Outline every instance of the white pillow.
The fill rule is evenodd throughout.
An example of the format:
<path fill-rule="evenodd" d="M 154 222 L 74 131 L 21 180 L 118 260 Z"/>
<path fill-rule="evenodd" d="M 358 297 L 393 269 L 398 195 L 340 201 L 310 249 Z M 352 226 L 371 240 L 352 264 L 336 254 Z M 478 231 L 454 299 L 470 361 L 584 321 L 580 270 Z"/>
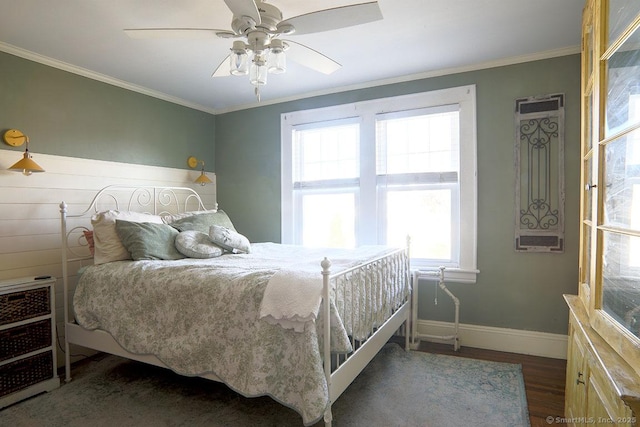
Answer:
<path fill-rule="evenodd" d="M 237 232 L 225 227 L 217 225 L 211 225 L 209 231 L 209 237 L 213 243 L 233 253 L 250 253 L 251 248 L 249 240 L 244 236 Z"/>
<path fill-rule="evenodd" d="M 100 264 L 115 261 L 131 259 L 129 251 L 124 247 L 116 231 L 115 223 L 116 219 L 134 222 L 145 222 L 158 224 L 162 224 L 162 218 L 158 215 L 154 215 L 145 213 L 110 210 L 98 213 L 92 216 L 91 222 L 93 226 L 95 251 L 94 256 L 94 264 Z"/>
<path fill-rule="evenodd" d="M 207 234 L 193 230 L 179 232 L 175 239 L 175 245 L 177 250 L 182 254 L 190 258 L 211 258 L 220 256 L 224 253 L 224 249 L 219 246 L 212 243 Z"/>

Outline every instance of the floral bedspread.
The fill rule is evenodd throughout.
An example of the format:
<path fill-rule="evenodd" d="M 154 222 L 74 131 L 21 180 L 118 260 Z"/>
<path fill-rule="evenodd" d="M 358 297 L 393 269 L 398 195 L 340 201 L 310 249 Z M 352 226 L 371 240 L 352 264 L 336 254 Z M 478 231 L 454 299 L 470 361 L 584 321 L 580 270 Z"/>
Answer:
<path fill-rule="evenodd" d="M 305 260 L 318 260 L 318 275 L 321 271 L 320 262 L 324 256 L 354 260 L 340 265 L 342 269 L 388 252 L 390 248 L 371 246 L 350 250 L 313 249 L 270 243 L 253 244 L 251 254 L 227 254 L 213 259 L 187 259 L 171 261 L 120 261 L 88 267 L 82 275 L 74 293 L 74 309 L 77 322 L 86 329 L 101 329 L 109 332 L 124 349 L 137 354 L 154 354 L 175 372 L 186 375 L 214 374 L 233 389 L 248 397 L 267 395 L 299 412 L 305 425 L 313 424 L 321 418 L 328 404 L 328 390 L 322 366 L 322 316 L 299 333 L 259 319 L 261 301 L 269 278 L 278 270 Z M 332 300 L 331 343 L 332 352 L 348 352 L 352 350 L 348 335 L 354 326 L 342 321 L 337 313 L 345 303 Z M 359 299 L 370 301 L 365 291 L 358 291 Z"/>

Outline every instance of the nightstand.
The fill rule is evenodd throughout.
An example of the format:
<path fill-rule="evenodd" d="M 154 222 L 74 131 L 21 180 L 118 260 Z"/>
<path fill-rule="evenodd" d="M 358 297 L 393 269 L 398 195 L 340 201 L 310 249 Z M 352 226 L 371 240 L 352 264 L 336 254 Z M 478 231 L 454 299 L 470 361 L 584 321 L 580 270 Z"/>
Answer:
<path fill-rule="evenodd" d="M 0 409 L 31 396 L 58 388 L 60 381 L 57 375 L 55 321 L 55 278 L 47 276 L 43 278 L 29 277 L 0 281 Z"/>

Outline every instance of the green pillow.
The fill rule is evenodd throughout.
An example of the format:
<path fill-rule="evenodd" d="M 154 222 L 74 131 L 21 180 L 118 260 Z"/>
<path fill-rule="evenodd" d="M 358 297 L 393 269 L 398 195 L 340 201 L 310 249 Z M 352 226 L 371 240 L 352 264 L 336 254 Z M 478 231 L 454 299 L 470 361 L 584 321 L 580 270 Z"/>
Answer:
<path fill-rule="evenodd" d="M 173 260 L 185 258 L 175 247 L 175 239 L 179 232 L 171 225 L 141 222 L 133 222 L 121 220 L 116 220 L 116 231 L 123 245 L 130 252 L 132 260 Z"/>
<path fill-rule="evenodd" d="M 208 234 L 211 226 L 214 225 L 222 226 L 234 231 L 236 230 L 231 221 L 225 212 L 221 210 L 217 210 L 216 212 L 212 212 L 197 214 L 173 221 L 170 225 L 181 231 L 186 231 L 193 230 Z"/>

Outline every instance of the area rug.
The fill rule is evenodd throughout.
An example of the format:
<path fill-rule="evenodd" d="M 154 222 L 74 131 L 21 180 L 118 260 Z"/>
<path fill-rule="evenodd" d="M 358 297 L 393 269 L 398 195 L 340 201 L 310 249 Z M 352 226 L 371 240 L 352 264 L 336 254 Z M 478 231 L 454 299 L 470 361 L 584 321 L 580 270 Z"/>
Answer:
<path fill-rule="evenodd" d="M 73 381 L 51 392 L 39 395 L 0 411 L 0 425 L 18 427 L 90 427 L 203 426 L 211 427 L 302 426 L 301 416 L 268 397 L 245 398 L 221 384 L 197 378 L 182 377 L 167 370 L 104 354 L 73 369 Z M 523 379 L 520 365 L 492 362 L 419 352 L 406 352 L 398 344 L 387 344 L 333 405 L 334 426 L 404 426 L 427 427 L 468 426 L 530 426 Z M 313 427 L 325 425 L 320 421 Z"/>

